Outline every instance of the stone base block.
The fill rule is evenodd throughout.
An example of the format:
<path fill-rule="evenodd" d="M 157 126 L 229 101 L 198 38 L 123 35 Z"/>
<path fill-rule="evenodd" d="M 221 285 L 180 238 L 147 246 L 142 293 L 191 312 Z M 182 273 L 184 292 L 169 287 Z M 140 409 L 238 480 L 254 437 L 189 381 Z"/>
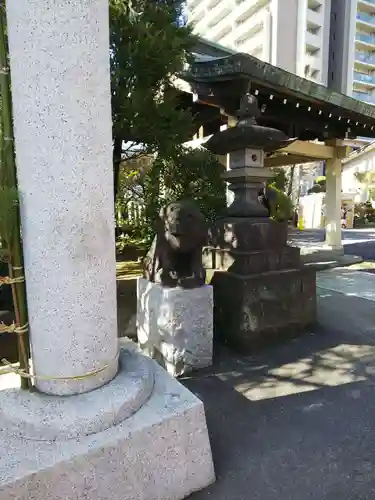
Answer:
<path fill-rule="evenodd" d="M 326 245 L 321 245 L 323 246 L 307 247 L 301 249 L 301 255 L 304 263 L 318 262 L 327 261 L 331 260 L 331 261 L 340 259 L 344 254 L 344 248 L 338 249 L 334 249 Z"/>
<path fill-rule="evenodd" d="M 0 456 L 0 500 L 64 500 L 68 499 L 81 500 L 179 500 L 209 485 L 215 478 L 203 404 L 185 388 L 152 361 L 154 368 L 154 389 L 150 397 L 137 412 L 120 423 L 100 432 L 73 438 L 54 441 L 31 439 L 19 436 L 0 419 L 0 437 L 2 449 Z M 6 391 L 0 391 L 0 409 L 2 402 Z"/>
<path fill-rule="evenodd" d="M 268 344 L 279 338 L 296 335 L 309 325 L 313 324 L 316 319 L 316 274 L 314 269 L 310 268 L 297 269 L 243 276 L 228 272 L 216 272 L 212 280 L 214 291 L 214 309 L 215 335 L 229 345 L 244 352 L 250 352 L 261 345 Z"/>
<path fill-rule="evenodd" d="M 193 289 L 167 288 L 138 277 L 137 292 L 137 331 L 139 344 L 146 354 L 155 359 L 173 376 L 179 376 L 198 369 L 207 367 L 212 364 L 213 347 L 213 290 L 209 285 Z"/>
<path fill-rule="evenodd" d="M 216 221 L 215 227 L 211 230 L 210 246 L 216 247 L 229 250 L 245 251 L 247 252 L 280 249 L 286 245 L 288 227 L 287 223 L 275 221 L 266 217 L 262 218 L 240 217 L 226 217 Z"/>
<path fill-rule="evenodd" d="M 132 352 L 127 349 L 121 349 L 119 357 L 119 370 L 117 376 L 108 383 L 95 390 L 69 397 L 57 397 L 34 391 L 21 391 L 17 388 L 0 393 L 0 423 L 13 434 L 26 439 L 46 441 L 60 441 L 91 434 L 96 434 L 119 423 L 134 414 L 149 398 L 153 390 L 154 382 L 154 363 L 148 358 Z"/>
<path fill-rule="evenodd" d="M 256 251 L 249 252 L 207 247 L 203 248 L 203 263 L 206 269 L 214 269 L 222 271 L 228 271 L 238 274 L 256 274 L 287 269 L 295 269 L 301 267 L 300 248 L 289 246 L 285 246 L 279 249 Z"/>

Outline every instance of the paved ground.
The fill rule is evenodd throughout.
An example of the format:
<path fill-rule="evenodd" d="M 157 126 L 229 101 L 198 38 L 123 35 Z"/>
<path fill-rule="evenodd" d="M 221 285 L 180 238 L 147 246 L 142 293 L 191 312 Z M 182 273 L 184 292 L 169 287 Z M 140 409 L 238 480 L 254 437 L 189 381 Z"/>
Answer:
<path fill-rule="evenodd" d="M 267 350 L 255 356 L 238 358 L 230 352 L 222 349 L 216 353 L 214 369 L 183 382 L 204 401 L 218 480 L 212 487 L 191 496 L 191 500 L 363 500 L 375 497 L 375 275 L 345 270 L 334 270 L 320 273 L 318 282 L 319 310 L 319 322 L 316 328 L 292 342 Z"/>
<path fill-rule="evenodd" d="M 366 260 L 375 260 L 375 228 L 370 229 L 358 229 L 342 230 L 343 239 L 344 251 L 346 255 L 358 255 L 362 257 Z M 290 238 L 290 242 L 298 246 L 311 247 L 319 246 L 323 244 L 325 237 L 325 230 L 310 230 L 298 231 L 291 229 L 289 230 Z"/>

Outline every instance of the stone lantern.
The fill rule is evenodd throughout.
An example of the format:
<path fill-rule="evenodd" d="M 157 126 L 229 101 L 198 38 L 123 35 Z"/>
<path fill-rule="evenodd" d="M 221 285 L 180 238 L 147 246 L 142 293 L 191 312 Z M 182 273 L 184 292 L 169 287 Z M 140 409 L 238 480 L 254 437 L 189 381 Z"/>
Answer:
<path fill-rule="evenodd" d="M 258 125 L 257 120 L 261 114 L 255 97 L 248 93 L 242 97 L 236 126 L 214 134 L 204 145 L 214 154 L 222 155 L 229 154 L 229 170 L 222 175 L 229 184 L 229 189 L 234 192 L 234 199 L 222 218 L 218 219 L 213 232 L 212 244 L 205 252 L 205 259 L 216 271 L 213 278 L 215 335 L 221 338 L 227 343 L 242 350 L 250 350 L 260 343 L 265 343 L 278 336 L 298 332 L 316 320 L 316 282 L 315 271 L 301 264 L 299 249 L 287 245 L 287 221 L 279 222 L 270 218 L 269 211 L 259 197 L 265 185 L 265 181 L 273 175 L 271 170 L 264 167 L 264 154 L 277 150 L 290 141 L 282 131 Z"/>

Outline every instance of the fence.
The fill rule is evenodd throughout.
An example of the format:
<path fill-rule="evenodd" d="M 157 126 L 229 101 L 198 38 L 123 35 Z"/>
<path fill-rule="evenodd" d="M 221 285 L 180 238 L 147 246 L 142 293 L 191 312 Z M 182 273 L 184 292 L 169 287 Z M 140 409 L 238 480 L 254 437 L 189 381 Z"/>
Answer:
<path fill-rule="evenodd" d="M 145 222 L 145 206 L 142 202 L 138 201 L 130 201 L 125 205 L 125 209 L 121 213 L 119 219 L 121 222 L 120 226 L 131 226 L 135 228 L 142 226 Z"/>

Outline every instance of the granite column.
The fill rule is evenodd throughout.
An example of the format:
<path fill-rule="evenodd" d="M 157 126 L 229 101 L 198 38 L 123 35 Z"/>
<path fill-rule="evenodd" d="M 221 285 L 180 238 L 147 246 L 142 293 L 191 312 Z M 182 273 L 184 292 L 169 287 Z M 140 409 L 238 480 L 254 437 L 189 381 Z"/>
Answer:
<path fill-rule="evenodd" d="M 33 367 L 37 389 L 48 394 L 67 395 L 82 393 L 104 385 L 117 374 L 118 362 L 113 188 L 110 88 L 108 0 L 7 0 L 7 11 L 17 168 L 21 202 L 22 227 Z"/>

